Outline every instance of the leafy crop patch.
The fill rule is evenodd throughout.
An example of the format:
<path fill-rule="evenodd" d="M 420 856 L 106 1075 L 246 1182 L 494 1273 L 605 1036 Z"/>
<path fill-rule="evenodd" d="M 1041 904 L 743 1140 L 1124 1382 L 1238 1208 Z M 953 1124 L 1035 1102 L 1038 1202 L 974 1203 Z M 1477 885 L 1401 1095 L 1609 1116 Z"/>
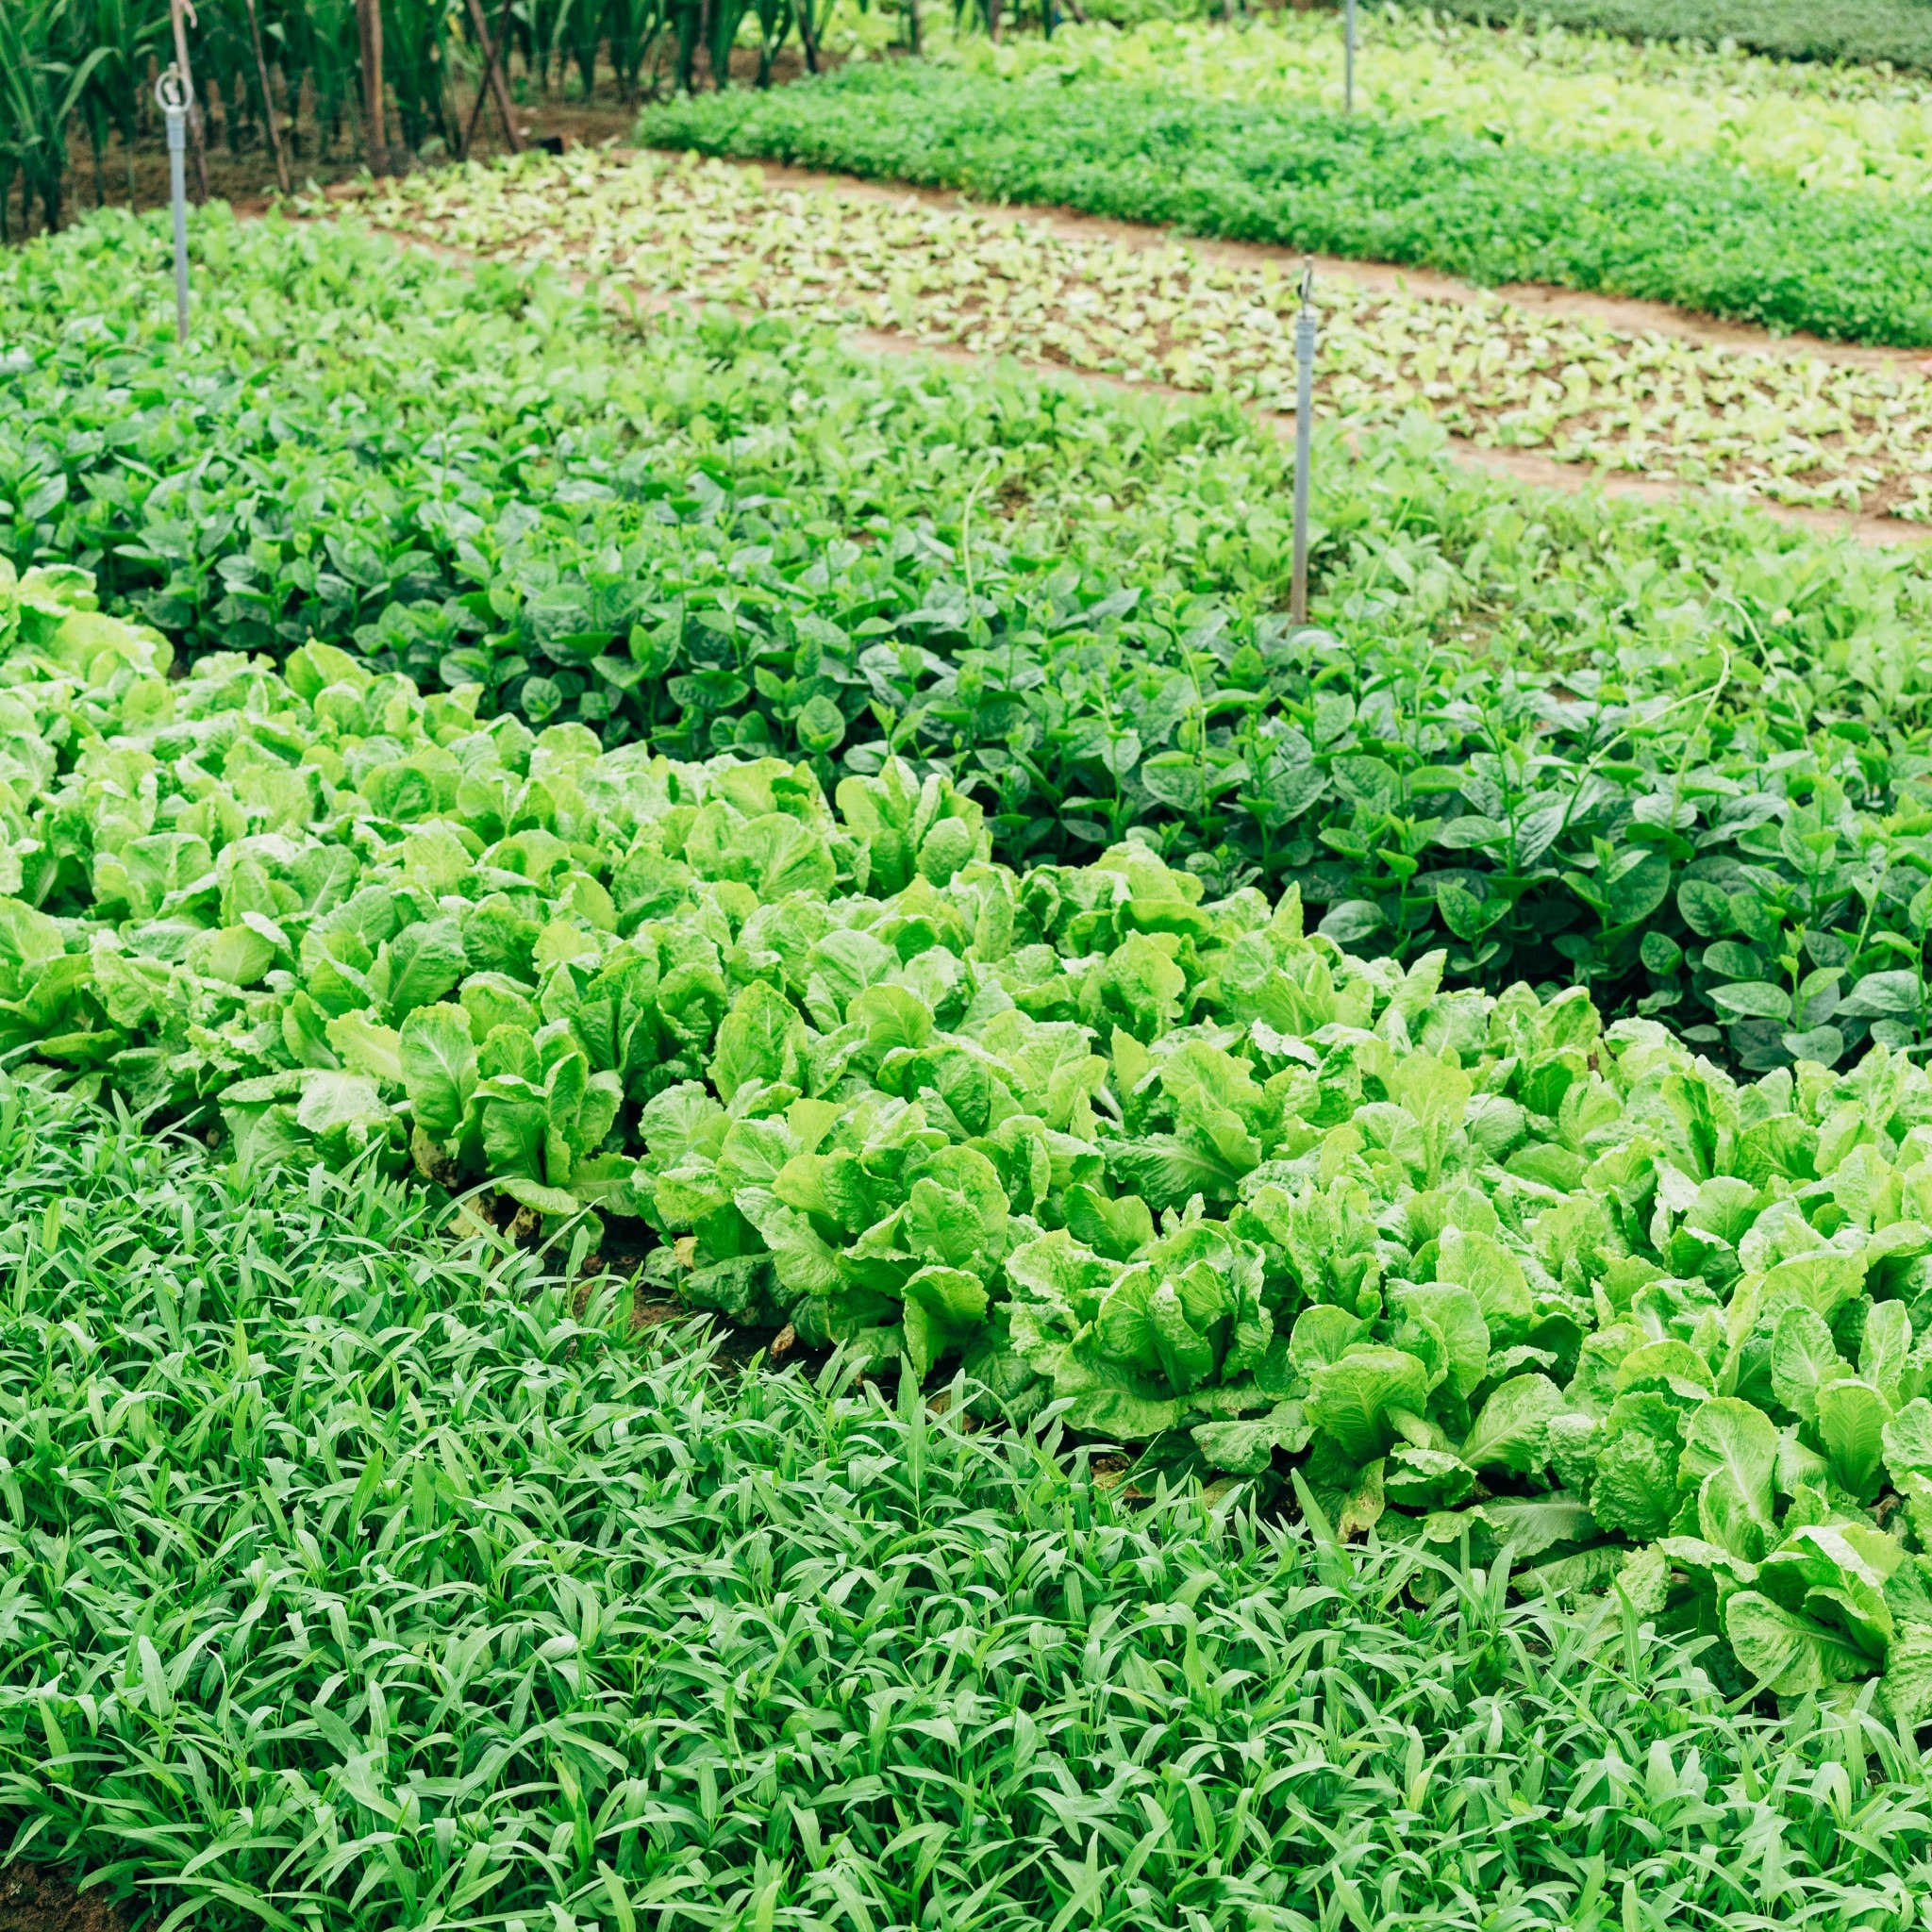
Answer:
<path fill-rule="evenodd" d="M 1464 134 L 1291 105 L 1200 100 L 1164 89 L 1087 79 L 1018 81 L 903 62 L 860 65 L 775 93 L 724 94 L 647 108 L 639 139 L 653 146 L 781 160 L 1180 227 L 1191 232 L 1446 270 L 1490 285 L 1529 280 L 1655 299 L 1733 319 L 1900 347 L 1932 342 L 1932 227 L 1920 205 L 1748 177 L 1711 163 L 1610 153 L 1533 151 Z"/>
<path fill-rule="evenodd" d="M 449 1925 L 768 1923 L 796 1932 L 840 1918 L 1013 1932 L 1055 1918 L 1178 1932 L 1313 1921 L 1338 1898 L 1458 1932 L 1508 1908 L 1522 1925 L 1667 1925 L 1679 1914 L 1829 1913 L 1904 1932 L 1932 1874 L 1932 1821 L 1919 1753 L 1869 1706 L 1807 1700 L 1784 1720 L 1727 1706 L 1707 1639 L 1671 1634 L 1614 1598 L 1577 1615 L 1538 1597 L 1512 1602 L 1506 1571 L 1417 1551 L 1342 1552 L 1194 1492 L 1125 1503 L 1050 1434 L 965 1427 L 962 1407 L 853 1377 L 715 1374 L 689 1332 L 628 1339 L 619 1298 L 442 1227 L 422 1195 L 367 1175 L 237 1179 L 225 1165 L 22 1079 L 0 1093 L 0 1529 L 9 1641 L 0 1648 L 0 1815 L 24 1858 L 83 1862 L 133 1908 L 207 1924 Z"/>
<path fill-rule="evenodd" d="M 12 591 L 7 719 L 22 811 L 0 909 L 0 1044 L 69 1069 L 77 1089 L 223 1118 L 242 1170 L 365 1160 L 457 1187 L 487 1182 L 553 1228 L 587 1210 L 645 1224 L 649 1278 L 686 1304 L 926 1374 L 957 1358 L 1006 1415 L 1041 1412 L 1181 1468 L 1264 1476 L 1292 1457 L 1312 1522 L 1508 1558 L 1557 1591 L 1623 1582 L 1654 1613 L 1725 1633 L 1744 1683 L 1795 1694 L 1884 1671 L 1890 1709 L 1907 1723 L 1932 1709 L 1932 1581 L 1914 1551 L 1932 1522 L 1932 1077 L 1891 1048 L 1924 1024 L 1918 970 L 1811 974 L 1796 990 L 1731 976 L 1709 996 L 1797 1061 L 1742 1087 L 1647 1019 L 1602 1024 L 1586 993 L 1445 989 L 1445 951 L 1361 960 L 1337 942 L 1379 908 L 1343 903 L 1307 938 L 1298 891 L 1219 894 L 1129 836 L 1087 866 L 997 867 L 977 802 L 894 758 L 838 782 L 835 815 L 810 766 L 771 758 L 676 765 L 640 743 L 607 751 L 585 726 L 476 721 L 475 687 L 430 699 L 325 644 L 301 646 L 280 676 L 238 656 L 209 657 L 171 683 L 162 640 L 95 611 L 75 572 L 32 573 Z M 1605 846 L 1599 877 L 1564 882 L 1635 937 L 1667 890 L 1669 848 Z M 1393 767 L 1353 752 L 1320 775 L 1386 815 Z M 1776 837 L 1815 883 L 1838 835 L 1794 807 Z M 1261 798 L 1317 778 L 1311 758 L 1282 765 Z M 1153 769 L 1198 781 L 1203 743 Z"/>
<path fill-rule="evenodd" d="M 1826 8 L 1808 0 L 1424 0 L 1423 9 L 1491 25 L 1506 23 L 1564 25 L 1588 31 L 1641 38 L 1665 43 L 1685 41 L 1719 46 L 1729 42 L 1780 58 L 1817 63 L 1882 63 L 1921 72 L 1932 71 L 1932 27 L 1919 0 L 1837 0 Z"/>
<path fill-rule="evenodd" d="M 1315 480 L 1317 613 L 1335 628 L 1293 634 L 1284 623 L 1288 488 L 1282 449 L 1222 407 L 1184 408 L 1016 375 L 866 360 L 781 321 L 664 318 L 635 336 L 532 270 L 468 275 L 355 232 L 208 225 L 210 348 L 180 366 L 136 274 L 153 231 L 109 221 L 20 258 L 10 448 L 16 555 L 99 559 L 110 604 L 148 613 L 195 651 L 213 638 L 279 658 L 305 632 L 349 650 L 354 673 L 517 729 L 588 725 L 602 747 L 810 758 L 826 792 L 903 755 L 974 798 L 1003 862 L 1082 861 L 1137 828 L 1214 891 L 1294 884 L 1349 946 L 1406 961 L 1449 941 L 1451 982 L 1587 984 L 1606 1010 L 1664 1014 L 1752 1070 L 1923 1037 L 1925 579 L 1916 558 L 1835 549 L 1710 507 L 1643 512 L 1514 494 L 1445 466 L 1422 426 L 1322 446 Z M 25 893 L 65 913 L 87 870 L 37 795 L 71 728 L 36 710 L 10 822 Z M 177 693 L 187 717 L 227 687 L 214 672 Z M 360 703 L 308 733 L 364 736 Z M 52 593 L 52 617 L 91 598 L 75 577 Z M 137 710 L 113 727 L 145 745 L 158 723 Z M 269 680 L 272 711 L 302 703 Z"/>
<path fill-rule="evenodd" d="M 1552 25 L 1562 10 L 1536 8 L 1497 31 L 1509 8 L 1491 5 L 1486 25 L 1458 21 L 1448 9 L 1362 8 L 1356 80 L 1360 112 L 1536 149 L 1609 151 L 1712 161 L 1755 175 L 1815 187 L 1912 196 L 1932 184 L 1932 91 L 1921 75 L 1874 67 L 1793 63 L 1699 43 L 1690 35 L 1640 43 L 1601 32 Z M 1331 8 L 1258 13 L 1231 26 L 1208 20 L 1150 20 L 1128 30 L 1071 25 L 1050 38 L 963 42 L 954 58 L 1009 79 L 1043 75 L 1072 85 L 1102 79 L 1219 99 L 1342 108 L 1344 89 L 1340 24 Z"/>
<path fill-rule="evenodd" d="M 717 298 L 798 318 L 897 330 L 922 341 L 1025 358 L 1292 408 L 1295 280 L 1274 266 L 1204 258 L 1179 243 L 1136 244 L 1074 237 L 987 213 L 820 192 L 767 188 L 758 175 L 720 164 L 583 155 L 411 177 L 364 206 L 372 221 L 496 259 L 549 259 L 660 294 Z M 1781 504 L 1932 517 L 1932 384 L 1919 372 L 1836 367 L 1801 352 L 1755 354 L 1520 309 L 1500 299 L 1462 302 L 1325 286 L 1319 291 L 1324 327 L 1317 396 L 1350 424 L 1393 423 L 1417 412 L 1481 446 L 1540 451 L 1560 460 L 1663 480 L 1721 481 Z"/>

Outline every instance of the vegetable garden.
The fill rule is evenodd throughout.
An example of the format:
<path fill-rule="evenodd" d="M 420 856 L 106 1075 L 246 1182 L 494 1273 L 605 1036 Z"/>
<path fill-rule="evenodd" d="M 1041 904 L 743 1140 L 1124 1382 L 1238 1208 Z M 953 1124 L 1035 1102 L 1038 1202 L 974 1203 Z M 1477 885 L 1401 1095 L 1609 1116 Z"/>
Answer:
<path fill-rule="evenodd" d="M 176 344 L 165 222 L 107 208 L 0 257 L 0 1803 L 14 1859 L 65 1874 L 126 1926 L 1250 1926 L 1918 1925 L 1932 1873 L 1932 765 L 1924 199 L 1932 117 L 1910 69 L 1800 65 L 1730 48 L 1376 12 L 1352 114 L 1334 97 L 1335 16 L 1006 22 L 927 19 L 924 59 L 867 59 L 865 22 L 811 21 L 816 79 L 673 90 L 641 107 L 637 146 L 464 163 L 192 214 L 192 340 Z M 1309 622 L 1291 617 L 1297 258 L 1330 253 L 1318 280 Z M 1637 479 L 1641 502 L 1497 475 L 1524 454 L 1575 481 Z M 569 19 L 518 14 L 524 100 Z M 768 20 L 707 15 L 719 83 Z M 585 92 L 616 58 L 609 20 L 586 25 Z"/>

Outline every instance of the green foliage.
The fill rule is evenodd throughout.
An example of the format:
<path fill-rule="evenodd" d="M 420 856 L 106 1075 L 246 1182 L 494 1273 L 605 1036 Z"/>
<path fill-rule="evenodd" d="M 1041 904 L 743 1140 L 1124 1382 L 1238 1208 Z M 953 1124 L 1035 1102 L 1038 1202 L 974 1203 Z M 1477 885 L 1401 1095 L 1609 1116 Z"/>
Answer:
<path fill-rule="evenodd" d="M 36 198 L 49 228 L 59 225 L 67 150 L 68 124 L 94 69 L 108 58 L 108 47 L 92 45 L 80 0 L 21 0 L 0 11 L 0 244 L 9 239 L 8 198 L 15 179 L 21 183 L 22 225 L 25 228 Z"/>
<path fill-rule="evenodd" d="M 1402 5 L 1422 4 L 1430 11 L 1484 23 L 1542 22 L 1645 39 L 1733 42 L 1763 54 L 1806 60 L 1888 63 L 1896 67 L 1932 70 L 1932 12 L 1919 0 L 1833 0 L 1826 6 L 1812 0 L 1398 0 Z"/>
<path fill-rule="evenodd" d="M 1382 118 L 1434 125 L 1545 150 L 1582 148 L 1644 152 L 1657 158 L 1704 158 L 1755 175 L 1881 194 L 1923 192 L 1931 160 L 1924 76 L 1885 69 L 1802 63 L 1754 56 L 1727 40 L 1722 48 L 1672 40 L 1633 46 L 1629 39 L 1555 25 L 1561 9 L 1530 8 L 1504 32 L 1457 20 L 1441 8 L 1405 8 L 1386 4 L 1359 11 L 1356 77 L 1358 110 Z M 955 58 L 1010 76 L 1045 71 L 1155 86 L 1208 97 L 1342 107 L 1345 84 L 1335 12 L 1326 8 L 1259 10 L 1227 24 L 1216 6 L 1196 22 L 1158 18 L 1124 33 L 1074 25 L 1047 39 L 966 46 Z M 1489 21 L 1501 22 L 1509 9 L 1491 8 Z"/>
<path fill-rule="evenodd" d="M 1444 269 L 1491 285 L 1530 280 L 1660 300 L 1734 319 L 1896 345 L 1932 341 L 1932 231 L 1922 209 L 1739 175 L 1719 166 L 1617 154 L 1537 152 L 1459 134 L 1280 104 L 1254 107 L 1093 80 L 1015 80 L 901 62 L 850 66 L 812 83 L 770 93 L 681 101 L 646 109 L 639 139 L 653 145 L 790 161 L 1177 226 L 1197 233 Z"/>
<path fill-rule="evenodd" d="M 24 1079 L 0 1086 L 0 1538 L 9 1576 L 0 1669 L 0 1812 L 14 1854 L 95 1873 L 108 1898 L 196 1926 L 592 1924 L 945 1924 L 985 1932 L 1067 1922 L 1157 1929 L 1313 1923 L 1338 1894 L 1445 1932 L 1489 1924 L 1501 1903 L 1535 1926 L 1822 1914 L 1902 1932 L 1932 1877 L 1932 1824 L 1920 1755 L 1872 1710 L 1807 1703 L 1787 1720 L 1727 1708 L 1702 1641 L 1670 1639 L 1614 1595 L 1580 1618 L 1538 1597 L 1510 1603 L 1505 1574 L 1396 1551 L 1351 1552 L 1184 1489 L 1123 1499 L 1051 1433 L 983 1429 L 834 1363 L 816 1378 L 722 1367 L 687 1324 L 629 1336 L 613 1286 L 444 1228 L 421 1193 L 369 1176 L 253 1177 Z M 1807 1545 L 1788 1594 L 1846 1570 L 1850 1532 Z"/>
<path fill-rule="evenodd" d="M 536 257 L 591 276 L 617 274 L 645 300 L 681 300 L 699 282 L 721 300 L 810 325 L 891 331 L 897 339 L 1233 398 L 1274 413 L 1294 407 L 1296 280 L 1277 256 L 1203 252 L 1179 238 L 1137 242 L 1029 218 L 1019 249 L 1010 211 L 774 179 L 732 162 L 663 153 L 598 151 L 418 174 L 361 199 L 359 210 L 388 232 L 507 262 Z M 1320 420 L 1346 420 L 1352 431 L 1426 419 L 1478 448 L 1531 449 L 1581 468 L 1737 485 L 1752 498 L 1801 508 L 1875 509 L 1903 525 L 1932 520 L 1932 384 L 1889 358 L 1860 367 L 1771 344 L 1756 350 L 1607 324 L 1558 307 L 1370 285 L 1351 275 L 1318 278 L 1315 400 Z M 1514 100 L 1557 91 L 1501 61 Z M 1226 30 L 1212 29 L 1189 45 L 1196 62 L 1220 49 Z M 1144 72 L 1165 49 L 1138 45 L 1132 71 Z M 1656 110 L 1672 125 L 1683 120 L 1673 94 Z M 1856 98 L 1838 105 L 1848 120 L 1870 110 Z M 1223 92 L 1239 92 L 1245 72 L 1236 64 Z M 1789 97 L 1767 119 L 1787 127 Z M 1909 125 L 1932 130 L 1916 101 Z"/>
<path fill-rule="evenodd" d="M 268 147 L 264 108 L 271 108 L 299 180 L 302 160 L 357 149 L 381 172 L 411 158 L 444 158 L 461 146 L 469 118 L 460 96 L 484 86 L 483 50 L 466 8 L 422 0 L 381 0 L 386 157 L 372 158 L 363 123 L 364 81 L 355 0 L 206 0 L 184 13 L 182 29 L 208 141 L 224 136 L 233 154 Z M 76 113 L 92 147 L 94 205 L 106 199 L 102 151 L 116 134 L 126 151 L 128 199 L 135 193 L 133 143 L 159 132 L 149 95 L 154 69 L 175 58 L 169 0 L 20 0 L 0 12 L 0 241 L 7 237 L 7 190 L 18 175 L 24 209 L 40 199 L 46 229 L 58 228 L 71 190 L 67 136 Z M 791 0 L 526 0 L 513 10 L 483 9 L 508 74 L 520 97 L 569 91 L 572 68 L 584 99 L 608 76 L 628 105 L 668 84 L 688 90 L 697 82 L 696 55 L 704 49 L 708 77 L 728 86 L 728 56 L 750 16 L 758 22 L 758 85 L 768 84 L 774 58 L 799 24 Z"/>
<path fill-rule="evenodd" d="M 0 1045 L 66 1067 L 80 1089 L 222 1115 L 242 1169 L 357 1160 L 501 1190 L 537 1227 L 590 1212 L 644 1224 L 650 1278 L 687 1304 L 924 1373 L 958 1358 L 1010 1415 L 1042 1411 L 1177 1465 L 1264 1475 L 1287 1457 L 1340 1532 L 1511 1554 L 1555 1590 L 1604 1585 L 1632 1544 L 1656 1544 L 1688 1578 L 1654 1608 L 1732 1635 L 1743 1669 L 1790 1692 L 1876 1671 L 1932 1614 L 1916 1501 L 1932 1477 L 1932 1076 L 1879 1041 L 1842 1076 L 1810 1056 L 1743 1087 L 1647 1019 L 1602 1026 L 1585 992 L 1444 991 L 1445 953 L 1360 960 L 1249 886 L 1217 898 L 1131 837 L 1085 867 L 992 865 L 983 810 L 945 777 L 895 760 L 838 782 L 836 814 L 810 766 L 772 758 L 677 765 L 640 744 L 606 751 L 585 726 L 476 721 L 474 688 L 431 698 L 325 644 L 302 646 L 280 675 L 237 656 L 209 656 L 175 682 L 158 637 L 91 609 L 83 573 L 32 572 L 7 596 L 6 713 L 21 793 L 5 861 L 17 895 L 0 899 Z"/>
<path fill-rule="evenodd" d="M 5 540 L 18 558 L 96 561 L 108 605 L 154 621 L 192 656 L 223 642 L 280 657 L 309 634 L 357 654 L 363 667 L 541 727 L 573 723 L 685 759 L 723 750 L 811 758 L 828 791 L 902 754 L 976 798 L 1002 862 L 1080 862 L 1140 825 L 1218 890 L 1294 883 L 1343 944 L 1405 959 L 1448 941 L 1451 982 L 1587 983 L 1605 1010 L 1663 1014 L 1751 1070 L 1922 1038 L 1927 779 L 1922 635 L 1932 610 L 1917 558 L 1852 552 L 1705 508 L 1638 512 L 1507 495 L 1399 434 L 1324 448 L 1316 479 L 1318 631 L 1290 633 L 1276 616 L 1287 559 L 1282 453 L 1223 410 L 1174 410 L 1017 376 L 867 364 L 799 330 L 668 324 L 636 345 L 546 282 L 491 272 L 476 282 L 350 232 L 204 226 L 211 341 L 183 366 L 139 274 L 150 230 L 100 222 L 12 258 L 0 445 Z M 360 734 L 356 707 L 329 697 L 330 731 Z"/>

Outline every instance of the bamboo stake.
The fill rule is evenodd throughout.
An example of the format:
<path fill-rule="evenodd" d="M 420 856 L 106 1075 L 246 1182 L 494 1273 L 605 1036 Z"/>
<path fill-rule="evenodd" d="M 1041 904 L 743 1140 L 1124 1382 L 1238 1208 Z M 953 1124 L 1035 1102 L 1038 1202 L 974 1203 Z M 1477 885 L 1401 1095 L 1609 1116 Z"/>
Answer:
<path fill-rule="evenodd" d="M 503 125 L 508 149 L 513 156 L 522 152 L 522 142 L 514 124 L 514 110 L 508 88 L 507 75 L 499 61 L 497 46 L 492 43 L 480 0 L 467 0 L 469 16 L 484 54 L 485 71 L 464 136 L 461 157 L 466 159 L 479 121 L 486 90 L 493 95 Z M 511 0 L 505 0 L 498 39 L 507 47 L 507 32 Z"/>
<path fill-rule="evenodd" d="M 381 175 L 390 172 L 384 119 L 384 92 L 382 27 L 379 0 L 356 0 L 364 97 L 365 140 L 371 172 Z"/>
<path fill-rule="evenodd" d="M 285 196 L 292 192 L 291 175 L 273 105 L 269 75 L 258 22 L 256 0 L 246 0 L 246 5 L 255 59 L 263 105 L 266 131 L 273 155 L 279 190 Z"/>

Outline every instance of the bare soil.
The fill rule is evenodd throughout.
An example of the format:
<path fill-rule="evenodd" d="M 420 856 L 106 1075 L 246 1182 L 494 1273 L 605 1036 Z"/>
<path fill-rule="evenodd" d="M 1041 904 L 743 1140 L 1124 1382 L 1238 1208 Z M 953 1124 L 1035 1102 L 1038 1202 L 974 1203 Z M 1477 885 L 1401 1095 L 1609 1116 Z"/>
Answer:
<path fill-rule="evenodd" d="M 23 1861 L 0 1867 L 0 1932 L 126 1932 L 126 1920 L 98 1890 L 82 1891 L 70 1877 L 50 1868 Z"/>

